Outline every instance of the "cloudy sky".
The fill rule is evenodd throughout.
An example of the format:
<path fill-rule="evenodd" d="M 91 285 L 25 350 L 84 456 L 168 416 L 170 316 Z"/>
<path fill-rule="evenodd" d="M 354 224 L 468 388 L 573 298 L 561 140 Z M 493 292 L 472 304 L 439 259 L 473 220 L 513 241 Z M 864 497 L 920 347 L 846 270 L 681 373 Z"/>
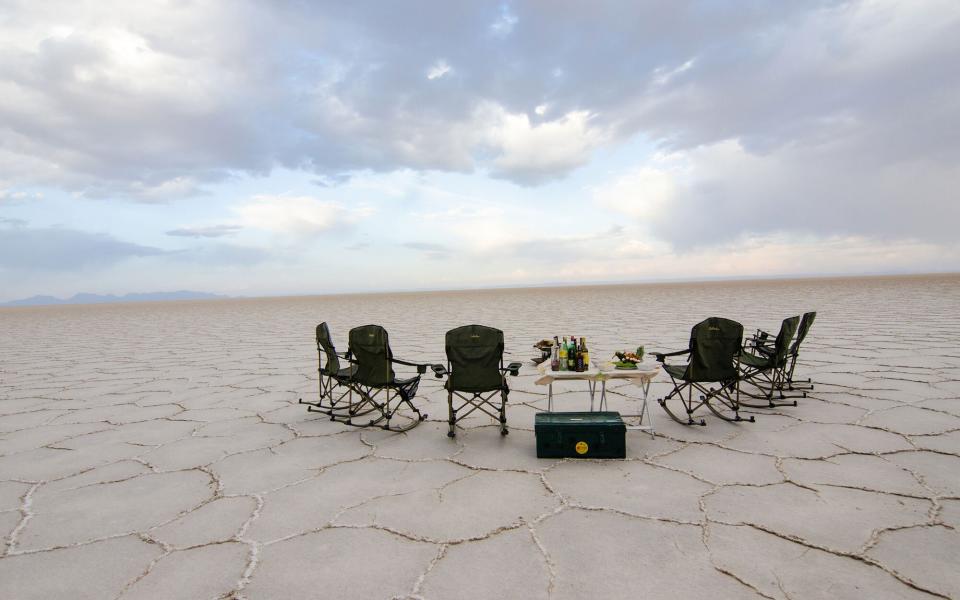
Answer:
<path fill-rule="evenodd" d="M 960 271 L 960 4 L 955 0 L 818 2 L 610 1 L 455 2 L 432 0 L 405 2 L 0 1 L 0 301 L 36 294 L 117 293 L 188 289 L 244 295 L 726 277 Z"/>

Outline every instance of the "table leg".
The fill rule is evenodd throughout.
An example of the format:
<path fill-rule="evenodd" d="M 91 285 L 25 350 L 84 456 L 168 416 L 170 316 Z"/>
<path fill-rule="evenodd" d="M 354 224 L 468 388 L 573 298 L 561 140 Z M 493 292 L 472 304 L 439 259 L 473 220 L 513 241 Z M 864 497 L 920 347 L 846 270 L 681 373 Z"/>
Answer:
<path fill-rule="evenodd" d="M 641 388 L 643 392 L 643 402 L 641 410 L 641 418 L 640 423 L 643 424 L 645 419 L 651 435 L 652 439 L 655 439 L 655 432 L 648 406 L 648 395 L 651 382 L 649 380 L 642 383 Z"/>
<path fill-rule="evenodd" d="M 607 404 L 605 392 L 605 379 L 601 381 L 601 398 L 600 402 L 601 406 L 601 411 L 607 410 Z"/>
<path fill-rule="evenodd" d="M 552 381 L 548 386 L 548 411 L 546 412 L 553 412 L 553 402 L 552 385 Z"/>
<path fill-rule="evenodd" d="M 595 382 L 587 379 L 589 394 L 590 392 L 590 412 L 594 412 L 594 406 L 595 386 Z"/>

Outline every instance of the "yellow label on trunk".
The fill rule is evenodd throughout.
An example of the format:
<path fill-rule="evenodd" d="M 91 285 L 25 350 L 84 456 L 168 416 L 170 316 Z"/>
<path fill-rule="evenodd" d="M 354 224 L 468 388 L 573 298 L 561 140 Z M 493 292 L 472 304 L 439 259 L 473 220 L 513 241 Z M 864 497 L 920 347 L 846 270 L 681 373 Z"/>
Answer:
<path fill-rule="evenodd" d="M 577 453 L 582 455 L 588 452 L 589 448 L 587 443 L 583 441 L 579 441 L 575 446 L 575 450 Z"/>

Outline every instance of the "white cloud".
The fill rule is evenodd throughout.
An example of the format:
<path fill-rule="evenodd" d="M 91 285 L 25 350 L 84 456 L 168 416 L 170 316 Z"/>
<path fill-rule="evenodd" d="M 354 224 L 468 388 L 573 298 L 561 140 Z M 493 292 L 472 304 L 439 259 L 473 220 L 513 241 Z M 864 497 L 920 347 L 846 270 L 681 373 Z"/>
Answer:
<path fill-rule="evenodd" d="M 195 238 L 217 238 L 231 236 L 235 235 L 238 231 L 243 230 L 242 226 L 235 224 L 215 224 L 213 225 L 196 225 L 179 227 L 166 232 L 168 236 Z"/>
<path fill-rule="evenodd" d="M 607 256 L 609 258 L 614 258 L 626 261 L 654 257 L 665 257 L 669 256 L 669 246 L 661 242 L 655 240 L 634 238 L 625 240 L 614 248 Z"/>
<path fill-rule="evenodd" d="M 944 204 L 934 211 L 924 208 L 923 203 L 948 197 L 960 182 L 960 165 L 908 160 L 883 168 L 863 159 L 842 139 L 807 145 L 796 144 L 775 148 L 764 154 L 749 151 L 739 140 L 730 139 L 666 155 L 659 155 L 592 190 L 596 204 L 629 215 L 667 241 L 683 248 L 715 245 L 746 236 L 781 234 L 832 236 L 867 236 L 877 240 L 901 240 L 924 238 L 943 241 L 955 238 L 954 224 L 960 217 L 960 204 Z"/>
<path fill-rule="evenodd" d="M 15 173 L 15 184 L 50 184 L 89 195 L 160 199 L 192 194 L 237 172 L 261 175 L 278 166 L 335 176 L 347 172 L 409 168 L 460 171 L 492 167 L 499 175 L 530 184 L 560 177 L 590 158 L 588 148 L 642 134 L 682 149 L 738 138 L 749 149 L 834 135 L 837 122 L 845 125 L 840 134 L 887 138 L 888 144 L 864 143 L 872 152 L 915 157 L 918 143 L 929 155 L 955 148 L 940 124 L 956 121 L 956 102 L 951 102 L 952 68 L 958 49 L 958 4 L 952 0 L 779 3 L 775 8 L 748 2 L 721 11 L 695 3 L 570 5 L 556 11 L 548 2 L 465 11 L 457 2 L 428 2 L 421 12 L 359 4 L 340 5 L 206 2 L 182 4 L 50 0 L 7 4 L 0 28 L 0 179 Z M 537 115 L 556 114 L 561 118 L 535 126 L 521 120 L 500 127 L 505 146 L 489 160 L 485 124 L 474 121 L 475 109 L 488 102 L 510 114 L 532 105 Z M 538 141 L 555 128 L 565 132 L 559 144 Z M 522 20 L 522 39 L 490 40 L 515 34 Z M 437 86 L 455 73 L 458 85 Z"/>
<path fill-rule="evenodd" d="M 519 20 L 517 16 L 511 12 L 508 5 L 502 5 L 499 17 L 489 26 L 494 35 L 502 37 L 508 36 L 514 29 Z"/>
<path fill-rule="evenodd" d="M 334 202 L 324 201 L 308 196 L 295 196 L 259 195 L 235 209 L 241 224 L 247 227 L 267 231 L 272 233 L 305 236 L 321 233 L 343 225 L 349 225 L 372 214 L 372 209 L 366 207 L 351 209 Z"/>
<path fill-rule="evenodd" d="M 38 200 L 43 198 L 42 194 L 38 192 L 14 191 L 7 190 L 0 188 L 0 202 L 5 201 L 17 202 L 31 199 Z"/>
<path fill-rule="evenodd" d="M 433 80 L 441 78 L 453 71 L 452 68 L 446 61 L 441 59 L 435 62 L 427 71 L 426 76 L 428 80 Z"/>
<path fill-rule="evenodd" d="M 161 201 L 200 193 L 227 179 L 222 194 L 236 195 L 246 177 L 305 170 L 315 179 L 340 185 L 309 196 L 265 196 L 242 203 L 232 221 L 215 218 L 183 233 L 217 235 L 211 224 L 245 228 L 237 237 L 280 246 L 280 236 L 333 232 L 363 220 L 363 211 L 343 198 L 380 200 L 412 229 L 421 225 L 404 210 L 430 215 L 411 243 L 465 245 L 476 262 L 459 264 L 464 273 L 493 266 L 509 253 L 509 267 L 533 275 L 538 267 L 515 259 L 540 252 L 516 240 L 549 240 L 551 231 L 598 231 L 613 223 L 627 223 L 631 233 L 606 244 L 580 239 L 599 265 L 608 254 L 635 260 L 637 277 L 663 263 L 696 275 L 688 256 L 723 272 L 747 267 L 785 272 L 791 252 L 832 269 L 816 248 L 819 240 L 853 266 L 873 255 L 876 264 L 898 264 L 881 250 L 899 248 L 918 265 L 934 264 L 911 240 L 928 240 L 955 261 L 955 223 L 960 220 L 960 146 L 956 142 L 960 5 L 954 0 L 859 0 L 819 3 L 739 3 L 722 8 L 697 2 L 568 4 L 532 3 L 465 8 L 458 2 L 428 2 L 418 12 L 396 5 L 297 3 L 153 3 L 51 0 L 6 3 L 0 25 L 0 155 L 0 206 L 13 206 L 13 194 L 49 187 L 57 207 L 63 189 L 78 196 Z M 579 170 L 566 189 L 547 187 L 584 206 L 591 197 L 599 207 L 557 216 L 541 214 L 545 196 L 510 185 L 552 183 L 599 156 L 612 162 Z M 12 209 L 31 220 L 49 205 L 21 200 Z M 111 202 L 85 203 L 105 223 L 113 216 Z M 192 217 L 173 217 L 158 226 L 169 231 Z M 117 210 L 161 215 L 160 206 Z M 590 273 L 583 260 L 565 273 Z M 649 158 L 650 147 L 674 154 Z M 597 181 L 613 165 L 609 181 Z"/>
<path fill-rule="evenodd" d="M 503 209 L 496 207 L 483 205 L 478 203 L 472 204 L 460 204 L 447 206 L 439 210 L 433 210 L 428 212 L 418 213 L 414 216 L 429 221 L 456 221 L 464 219 L 481 219 L 501 217 L 504 213 Z"/>
<path fill-rule="evenodd" d="M 654 166 L 642 166 L 631 171 L 610 182 L 595 188 L 592 193 L 595 202 L 606 207 L 642 221 L 661 217 L 669 211 L 677 196 L 677 179 L 683 175 L 678 169 L 670 169 L 658 164 Z"/>
<path fill-rule="evenodd" d="M 129 193 L 146 202 L 163 202 L 173 199 L 202 193 L 202 186 L 194 179 L 190 177 L 177 176 L 169 179 L 153 182 L 133 181 L 127 189 Z"/>
<path fill-rule="evenodd" d="M 595 115 L 584 110 L 571 111 L 556 119 L 533 125 L 526 113 L 510 113 L 500 105 L 488 102 L 481 105 L 477 112 L 478 136 L 498 153 L 492 162 L 495 175 L 523 183 L 537 183 L 582 165 L 589 161 L 590 152 L 609 139 L 609 135 L 603 128 L 592 125 Z"/>
<path fill-rule="evenodd" d="M 661 86 L 665 85 L 669 83 L 678 76 L 685 72 L 690 70 L 694 65 L 695 59 L 691 58 L 679 66 L 674 68 L 670 68 L 663 66 L 659 67 L 654 70 L 652 80 L 654 85 Z"/>

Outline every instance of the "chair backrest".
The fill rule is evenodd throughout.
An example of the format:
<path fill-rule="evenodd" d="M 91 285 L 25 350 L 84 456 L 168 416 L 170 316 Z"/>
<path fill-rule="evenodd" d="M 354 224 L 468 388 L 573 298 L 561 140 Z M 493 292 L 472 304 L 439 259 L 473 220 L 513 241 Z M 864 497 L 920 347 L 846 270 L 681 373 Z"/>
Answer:
<path fill-rule="evenodd" d="M 691 331 L 689 350 L 691 351 L 685 379 L 691 381 L 702 381 L 709 382 L 730 380 L 737 377 L 736 358 L 741 349 L 743 334 L 743 326 L 738 322 L 718 317 L 710 317 L 694 326 Z"/>
<path fill-rule="evenodd" d="M 461 391 L 484 391 L 496 388 L 503 384 L 503 375 L 501 370 L 504 347 L 504 335 L 502 331 L 494 328 L 480 325 L 466 325 L 448 331 L 445 338 L 446 353 L 450 366 L 449 389 Z"/>
<path fill-rule="evenodd" d="M 781 327 L 774 344 L 774 353 L 772 360 L 776 366 L 784 362 L 790 350 L 790 345 L 798 328 L 800 316 L 788 317 L 782 321 Z"/>
<path fill-rule="evenodd" d="M 339 357 L 337 356 L 327 322 L 323 322 L 316 326 L 316 339 L 318 347 L 318 351 L 325 356 L 326 364 L 321 366 L 321 371 L 326 374 L 335 375 L 340 369 Z"/>
<path fill-rule="evenodd" d="M 796 337 L 793 344 L 790 349 L 790 354 L 795 354 L 798 352 L 800 344 L 802 343 L 808 333 L 810 328 L 815 320 L 817 313 L 815 312 L 808 312 L 803 314 L 803 315 L 797 330 Z"/>
<path fill-rule="evenodd" d="M 391 360 L 392 356 L 387 331 L 380 325 L 366 325 L 353 328 L 349 333 L 349 350 L 358 367 L 352 379 L 362 385 L 383 386 L 393 381 L 395 374 L 393 370 Z"/>

